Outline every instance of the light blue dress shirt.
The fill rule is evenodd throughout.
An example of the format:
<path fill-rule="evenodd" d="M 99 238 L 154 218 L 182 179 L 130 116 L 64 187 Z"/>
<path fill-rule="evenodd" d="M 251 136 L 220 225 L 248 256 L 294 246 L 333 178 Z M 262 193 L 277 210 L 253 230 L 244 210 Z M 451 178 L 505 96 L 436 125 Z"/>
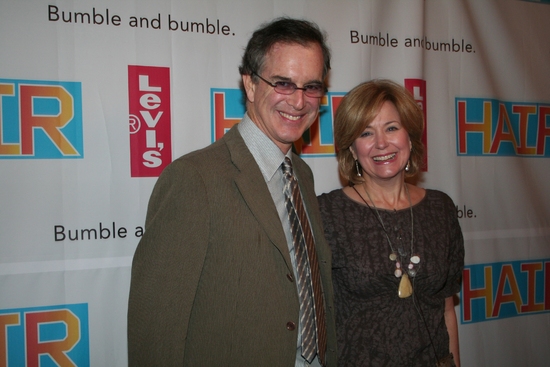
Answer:
<path fill-rule="evenodd" d="M 284 186 L 285 184 L 283 172 L 281 166 L 286 155 L 291 159 L 291 150 L 285 155 L 273 141 L 261 131 L 246 113 L 237 127 L 246 145 L 253 156 L 261 171 L 270 192 L 281 222 L 286 238 L 292 264 L 295 280 L 297 271 L 295 253 L 288 214 L 285 204 Z M 299 327 L 296 360 L 295 367 L 305 367 L 310 366 L 321 367 L 317 356 L 310 364 L 305 361 L 301 355 L 301 324 Z"/>

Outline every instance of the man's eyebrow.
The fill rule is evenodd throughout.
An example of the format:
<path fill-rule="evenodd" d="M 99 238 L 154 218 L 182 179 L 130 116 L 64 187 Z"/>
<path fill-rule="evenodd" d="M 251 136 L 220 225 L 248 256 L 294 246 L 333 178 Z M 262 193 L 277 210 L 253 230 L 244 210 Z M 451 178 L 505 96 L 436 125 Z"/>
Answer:
<path fill-rule="evenodd" d="M 291 78 L 278 75 L 274 75 L 270 77 L 273 79 L 276 79 L 280 81 L 283 81 L 292 82 L 292 79 Z"/>
<path fill-rule="evenodd" d="M 275 80 L 280 81 L 290 82 L 294 83 L 291 78 L 283 76 L 278 75 L 274 75 L 270 77 Z M 312 80 L 305 83 L 304 84 L 304 85 L 308 85 L 317 84 L 322 85 L 323 83 L 322 81 L 316 80 Z"/>

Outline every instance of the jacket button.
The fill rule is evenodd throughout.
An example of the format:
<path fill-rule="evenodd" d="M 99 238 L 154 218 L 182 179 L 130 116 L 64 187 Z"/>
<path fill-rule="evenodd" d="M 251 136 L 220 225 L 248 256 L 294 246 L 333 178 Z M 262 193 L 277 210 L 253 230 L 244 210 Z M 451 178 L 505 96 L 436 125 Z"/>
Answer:
<path fill-rule="evenodd" d="M 294 278 L 292 274 L 288 273 L 286 274 L 288 275 L 286 275 L 290 282 L 294 282 Z"/>
<path fill-rule="evenodd" d="M 290 322 L 287 322 L 286 326 L 287 330 L 292 331 L 296 329 L 296 324 L 294 322 L 288 321 Z"/>

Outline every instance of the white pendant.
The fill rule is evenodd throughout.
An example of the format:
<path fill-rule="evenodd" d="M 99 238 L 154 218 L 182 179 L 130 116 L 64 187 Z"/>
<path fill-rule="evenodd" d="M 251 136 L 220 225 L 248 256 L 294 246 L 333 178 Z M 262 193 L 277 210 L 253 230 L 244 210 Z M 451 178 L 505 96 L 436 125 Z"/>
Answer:
<path fill-rule="evenodd" d="M 410 282 L 408 275 L 404 273 L 401 278 L 401 279 L 398 290 L 398 294 L 399 298 L 406 298 L 412 295 L 413 291 L 412 285 Z"/>
<path fill-rule="evenodd" d="M 418 264 L 420 261 L 420 257 L 417 255 L 415 255 L 410 258 L 411 263 L 416 264 Z"/>

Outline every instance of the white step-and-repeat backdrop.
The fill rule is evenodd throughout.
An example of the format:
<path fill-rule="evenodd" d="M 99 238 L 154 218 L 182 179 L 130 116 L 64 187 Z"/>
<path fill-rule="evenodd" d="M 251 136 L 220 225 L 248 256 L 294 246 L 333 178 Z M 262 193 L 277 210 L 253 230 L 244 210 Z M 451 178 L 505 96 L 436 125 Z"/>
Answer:
<path fill-rule="evenodd" d="M 407 0 L 118 0 L 0 0 L 0 263 L 0 366 L 126 366 L 126 314 L 132 256 L 143 230 L 147 201 L 160 171 L 176 157 L 214 142 L 243 115 L 238 69 L 245 44 L 259 24 L 281 15 L 308 18 L 326 30 L 333 55 L 329 88 L 319 120 L 296 146 L 314 171 L 318 194 L 340 187 L 332 137 L 332 117 L 343 95 L 358 83 L 373 78 L 390 78 L 408 87 L 426 112 L 427 169 L 417 184 L 446 192 L 454 199 L 465 238 L 466 265 L 457 313 L 463 366 L 546 366 L 550 357 L 550 23 L 549 1 Z"/>

